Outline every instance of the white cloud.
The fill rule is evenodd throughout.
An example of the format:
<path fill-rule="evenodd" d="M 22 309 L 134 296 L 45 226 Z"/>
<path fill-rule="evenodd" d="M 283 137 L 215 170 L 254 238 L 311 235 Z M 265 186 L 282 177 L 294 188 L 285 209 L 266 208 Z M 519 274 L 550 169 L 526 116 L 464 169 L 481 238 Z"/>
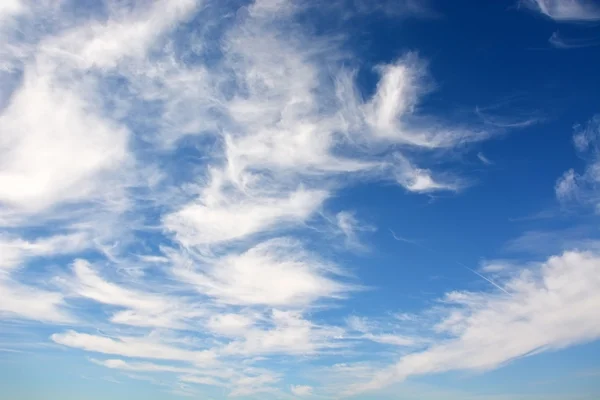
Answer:
<path fill-rule="evenodd" d="M 213 244 L 242 238 L 287 223 L 298 223 L 304 221 L 320 206 L 327 196 L 325 191 L 299 189 L 287 196 L 278 198 L 270 197 L 261 198 L 215 199 L 207 195 L 203 202 L 190 204 L 173 214 L 166 217 L 164 226 L 175 232 L 177 240 L 187 246 Z"/>
<path fill-rule="evenodd" d="M 75 261 L 73 265 L 74 279 L 65 278 L 58 280 L 68 291 L 69 296 L 86 298 L 102 304 L 120 307 L 125 309 L 115 312 L 109 320 L 114 323 L 134 326 L 179 329 L 186 327 L 189 322 L 204 315 L 205 311 L 199 307 L 190 305 L 184 298 L 171 296 L 157 291 L 158 287 L 154 287 L 154 293 L 149 290 L 135 290 L 107 281 L 100 277 L 89 262 L 80 259 Z"/>
<path fill-rule="evenodd" d="M 397 122 L 401 116 L 413 112 L 422 89 L 422 83 L 418 81 L 424 76 L 424 67 L 415 56 L 393 65 L 385 65 L 380 67 L 381 78 L 374 95 L 367 107 L 367 122 L 376 129 L 374 134 L 392 138 L 398 135 L 398 139 L 417 145 L 428 146 L 426 138 L 420 138 L 403 137 Z"/>
<path fill-rule="evenodd" d="M 337 213 L 335 217 L 337 228 L 341 234 L 345 239 L 345 244 L 349 249 L 360 250 L 364 250 L 367 248 L 361 241 L 359 234 L 361 232 L 370 232 L 375 231 L 375 228 L 360 222 L 355 216 L 354 212 L 342 211 Z"/>
<path fill-rule="evenodd" d="M 75 319 L 70 315 L 66 309 L 66 303 L 62 294 L 57 292 L 51 292 L 31 286 L 23 285 L 13 280 L 7 279 L 0 275 L 0 309 L 0 318 L 11 318 L 26 319 L 51 323 L 62 323 L 71 322 Z"/>
<path fill-rule="evenodd" d="M 223 303 L 242 305 L 296 306 L 307 305 L 321 298 L 339 297 L 352 288 L 331 278 L 335 270 L 311 254 L 305 251 L 297 241 L 281 238 L 261 243 L 241 254 L 232 254 L 215 261 L 202 271 L 180 264 L 173 272 L 177 278 L 194 286 L 198 291 L 214 298 Z"/>
<path fill-rule="evenodd" d="M 273 310 L 271 319 L 273 326 L 269 328 L 256 328 L 248 329 L 243 338 L 230 343 L 222 350 L 227 354 L 249 355 L 258 354 L 304 354 L 309 355 L 323 349 L 338 347 L 333 341 L 343 335 L 343 330 L 336 327 L 319 326 L 304 318 L 297 312 Z"/>
<path fill-rule="evenodd" d="M 242 380 L 240 385 L 238 385 L 235 389 L 231 391 L 229 395 L 233 397 L 242 396 L 247 396 L 256 394 L 261 393 L 263 394 L 276 392 L 275 388 L 268 385 L 278 382 L 279 378 L 275 376 L 269 375 L 265 375 L 263 376 L 255 377 L 251 377 L 251 379 Z"/>
<path fill-rule="evenodd" d="M 297 396 L 303 397 L 304 396 L 308 396 L 312 395 L 314 389 L 310 386 L 304 385 L 291 385 L 290 389 L 292 393 L 293 394 Z"/>
<path fill-rule="evenodd" d="M 438 334 L 449 335 L 448 339 L 438 341 L 425 350 L 403 356 L 395 365 L 376 374 L 368 383 L 355 385 L 354 390 L 374 389 L 416 375 L 455 370 L 487 370 L 499 367 L 518 358 L 544 351 L 563 348 L 573 344 L 587 342 L 600 337 L 600 323 L 595 317 L 596 307 L 600 300 L 597 288 L 600 283 L 600 255 L 589 252 L 566 252 L 561 255 L 551 257 L 545 262 L 534 267 L 522 268 L 501 283 L 508 293 L 449 292 L 444 299 L 444 316 L 435 327 Z"/>
<path fill-rule="evenodd" d="M 192 0 L 157 1 L 147 12 L 138 7 L 130 9 L 122 6 L 110 7 L 111 15 L 103 22 L 93 19 L 80 25 L 58 19 L 70 15 L 59 7 L 52 8 L 46 3 L 29 4 L 32 10 L 21 23 L 27 26 L 38 23 L 53 34 L 38 38 L 38 32 L 27 30 L 31 36 L 11 35 L 12 30 L 7 30 L 7 44 L 2 50 L 8 64 L 24 68 L 22 83 L 11 93 L 1 96 L 11 99 L 0 115 L 0 199 L 0 210 L 4 213 L 40 212 L 65 203 L 71 204 L 89 200 L 102 200 L 109 203 L 124 195 L 123 188 L 132 183 L 130 174 L 139 174 L 144 167 L 138 171 L 128 170 L 134 167 L 130 146 L 131 134 L 129 127 L 111 116 L 106 106 L 114 99 L 102 98 L 103 76 L 90 70 L 97 67 L 104 69 L 117 67 L 123 58 L 141 60 L 158 37 L 192 12 L 198 3 Z M 24 8 L 21 2 L 3 2 L 3 11 L 15 12 Z M 46 26 L 51 20 L 36 21 L 50 11 L 56 26 Z"/>
<path fill-rule="evenodd" d="M 577 183 L 578 176 L 572 168 L 563 174 L 557 181 L 555 186 L 555 190 L 557 198 L 562 201 L 571 199 L 576 198 L 579 187 Z"/>
<path fill-rule="evenodd" d="M 600 135 L 600 116 L 596 115 L 590 119 L 586 125 L 577 125 L 574 127 L 573 142 L 575 147 L 577 151 L 581 152 L 585 152 L 589 150 L 596 150 L 596 144 L 598 140 L 598 136 Z"/>
<path fill-rule="evenodd" d="M 197 372 L 197 369 L 186 367 L 177 367 L 169 365 L 164 365 L 146 362 L 142 363 L 132 363 L 117 359 L 110 359 L 102 361 L 101 360 L 91 359 L 93 363 L 112 369 L 136 372 L 168 372 L 188 374 Z"/>
<path fill-rule="evenodd" d="M 84 233 L 75 233 L 73 234 L 57 235 L 29 241 L 20 238 L 0 237 L 0 269 L 8 270 L 17 267 L 24 261 L 29 258 L 74 253 L 83 249 L 89 246 L 89 238 Z"/>
<path fill-rule="evenodd" d="M 486 262 L 481 266 L 481 271 L 485 273 L 499 273 L 505 271 L 511 267 L 510 263 L 503 262 L 499 260 L 495 260 L 493 261 Z"/>
<path fill-rule="evenodd" d="M 128 130 L 106 121 L 89 110 L 89 105 L 74 90 L 64 87 L 44 71 L 44 66 L 33 66 L 26 69 L 23 84 L 13 96 L 10 103 L 0 116 L 0 157 L 3 161 L 0 165 L 0 203 L 17 210 L 40 211 L 59 202 L 84 199 L 92 195 L 97 195 L 98 183 L 105 172 L 113 171 L 127 160 Z M 80 132 L 86 132 L 85 137 Z"/>
<path fill-rule="evenodd" d="M 98 68 L 114 68 L 122 59 L 142 58 L 160 35 L 191 14 L 200 2 L 195 0 L 160 0 L 153 3 L 149 10 L 141 10 L 137 7 L 136 12 L 132 12 L 124 7 L 117 11 L 118 15 L 104 22 L 92 22 L 84 25 L 79 29 L 68 31 L 60 37 L 48 43 L 44 43 L 46 50 L 60 52 L 64 55 L 68 55 L 81 69 Z"/>
<path fill-rule="evenodd" d="M 51 338 L 55 343 L 92 352 L 115 355 L 134 358 L 141 358 L 163 360 L 183 361 L 202 364 L 209 364 L 214 361 L 215 357 L 214 352 L 206 350 L 190 350 L 168 345 L 155 340 L 151 337 L 123 337 L 113 338 L 77 332 L 72 330 L 64 333 L 53 334 Z"/>
<path fill-rule="evenodd" d="M 595 21 L 600 20 L 600 8 L 590 0 L 521 0 L 519 4 L 541 13 L 554 20 L 560 22 L 576 22 Z"/>
<path fill-rule="evenodd" d="M 239 314 L 218 314 L 210 317 L 207 324 L 207 328 L 211 331 L 226 336 L 243 336 L 254 324 L 254 319 L 248 316 Z"/>
<path fill-rule="evenodd" d="M 449 182 L 442 182 L 433 178 L 430 170 L 415 167 L 409 160 L 402 156 L 396 154 L 394 169 L 395 176 L 399 184 L 401 185 L 411 192 L 424 193 L 441 190 L 456 191 L 460 189 L 462 185 L 460 181 L 455 179 Z"/>
<path fill-rule="evenodd" d="M 208 368 L 201 364 L 193 366 L 177 366 L 144 362 L 129 362 L 118 359 L 109 359 L 104 361 L 92 359 L 94 363 L 108 368 L 123 371 L 126 373 L 148 373 L 152 374 L 167 373 L 177 374 L 179 382 L 230 388 L 230 396 L 239 396 L 262 392 L 273 391 L 268 385 L 279 381 L 279 375 L 266 370 L 254 368 L 245 368 L 241 363 L 228 368 L 218 364 L 211 364 Z"/>
<path fill-rule="evenodd" d="M 354 316 L 350 316 L 347 320 L 347 324 L 349 328 L 349 329 L 363 333 L 370 331 L 372 329 L 371 325 L 367 319 L 363 317 Z"/>
<path fill-rule="evenodd" d="M 74 253 L 88 247 L 89 241 L 85 234 L 77 233 L 38 238 L 30 241 L 8 237 L 0 237 L 0 296 L 2 300 L 0 307 L 0 317 L 4 317 L 61 323 L 75 320 L 67 310 L 65 299 L 62 293 L 48 291 L 42 288 L 31 285 L 23 284 L 11 276 L 18 270 L 26 270 L 25 264 L 29 259 Z"/>
<path fill-rule="evenodd" d="M 376 91 L 371 100 L 363 106 L 366 122 L 371 127 L 373 135 L 377 138 L 418 147 L 433 149 L 454 146 L 458 144 L 486 139 L 487 135 L 483 132 L 474 131 L 460 127 L 442 127 L 437 121 L 418 115 L 416 108 L 420 99 L 428 90 L 428 86 L 425 80 L 427 76 L 425 63 L 414 54 L 410 54 L 394 63 L 379 66 L 380 80 L 377 86 Z"/>
<path fill-rule="evenodd" d="M 73 269 L 76 280 L 73 282 L 72 289 L 75 294 L 82 297 L 88 298 L 101 303 L 126 307 L 146 311 L 155 310 L 159 312 L 164 311 L 169 300 L 156 295 L 123 288 L 115 284 L 103 280 L 92 268 L 91 264 L 84 260 L 76 260 L 73 265 Z"/>
<path fill-rule="evenodd" d="M 280 379 L 279 375 L 267 372 L 262 372 L 262 373 L 249 376 L 242 376 L 235 379 L 235 389 L 230 394 L 230 396 L 245 396 L 258 393 L 273 392 L 273 388 L 268 386 L 269 385 L 278 382 Z"/>
<path fill-rule="evenodd" d="M 155 373 L 166 372 L 170 373 L 181 374 L 182 380 L 192 382 L 189 378 L 199 378 L 199 374 L 220 378 L 231 377 L 237 373 L 233 370 L 225 370 L 217 364 L 212 364 L 207 368 L 201 364 L 193 366 L 177 366 L 166 364 L 160 364 L 148 362 L 130 362 L 119 359 L 110 359 L 104 360 L 90 359 L 94 363 L 112 369 L 120 370 L 128 372 L 134 372 Z"/>
<path fill-rule="evenodd" d="M 4 0 L 0 5 L 0 21 L 5 18 L 13 16 L 23 11 L 25 7 L 24 6 L 21 0 Z"/>
<path fill-rule="evenodd" d="M 600 154 L 598 150 L 598 140 L 600 133 L 600 116 L 597 115 L 592 118 L 584 125 L 576 125 L 574 128 L 573 143 L 577 151 L 586 161 L 585 169 L 582 173 L 578 173 L 571 169 L 565 172 L 557 181 L 555 187 L 555 192 L 558 199 L 565 204 L 569 204 L 569 202 L 574 202 L 586 205 L 592 205 L 597 207 L 600 203 L 600 194 L 597 190 L 597 185 L 600 181 Z"/>

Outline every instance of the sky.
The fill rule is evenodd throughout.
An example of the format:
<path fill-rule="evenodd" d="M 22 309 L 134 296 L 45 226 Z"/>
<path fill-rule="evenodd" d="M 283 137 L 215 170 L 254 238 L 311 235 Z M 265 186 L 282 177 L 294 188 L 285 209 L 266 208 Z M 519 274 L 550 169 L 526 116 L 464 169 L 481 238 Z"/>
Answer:
<path fill-rule="evenodd" d="M 0 4 L 0 386 L 4 400 L 202 399 L 591 400 L 600 398 L 600 2 L 593 0 L 420 1 L 415 0 L 3 0 Z"/>

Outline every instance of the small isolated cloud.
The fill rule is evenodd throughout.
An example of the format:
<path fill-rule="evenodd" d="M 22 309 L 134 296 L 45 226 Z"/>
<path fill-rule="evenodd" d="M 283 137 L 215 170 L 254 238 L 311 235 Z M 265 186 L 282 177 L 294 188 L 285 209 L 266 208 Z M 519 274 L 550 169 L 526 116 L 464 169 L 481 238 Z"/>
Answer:
<path fill-rule="evenodd" d="M 579 187 L 577 181 L 579 178 L 573 169 L 570 169 L 563 174 L 557 181 L 555 187 L 555 191 L 557 198 L 561 201 L 565 201 L 575 199 L 578 197 L 578 193 Z"/>
<path fill-rule="evenodd" d="M 346 211 L 342 211 L 335 215 L 335 221 L 338 231 L 344 238 L 345 244 L 349 249 L 358 250 L 365 250 L 367 247 L 361 242 L 360 233 L 371 232 L 376 229 L 372 226 L 366 225 L 358 220 L 353 212 Z"/>
<path fill-rule="evenodd" d="M 437 191 L 457 191 L 461 189 L 464 184 L 460 179 L 453 177 L 435 178 L 431 170 L 416 167 L 407 159 L 397 154 L 394 160 L 394 171 L 397 182 L 410 192 L 421 193 L 425 193 Z"/>
<path fill-rule="evenodd" d="M 480 269 L 482 272 L 487 273 L 499 273 L 507 270 L 510 267 L 507 264 L 496 261 L 492 262 L 486 262 Z"/>
<path fill-rule="evenodd" d="M 312 395 L 314 389 L 310 386 L 302 385 L 291 385 L 290 389 L 292 393 L 293 394 L 297 396 L 303 397 L 304 396 L 308 396 Z"/>
<path fill-rule="evenodd" d="M 483 164 L 488 165 L 492 165 L 493 163 L 492 161 L 481 152 L 480 151 L 477 155 L 477 157 Z"/>
<path fill-rule="evenodd" d="M 518 3 L 522 6 L 540 13 L 558 22 L 588 22 L 600 20 L 600 7 L 592 0 L 522 0 Z"/>

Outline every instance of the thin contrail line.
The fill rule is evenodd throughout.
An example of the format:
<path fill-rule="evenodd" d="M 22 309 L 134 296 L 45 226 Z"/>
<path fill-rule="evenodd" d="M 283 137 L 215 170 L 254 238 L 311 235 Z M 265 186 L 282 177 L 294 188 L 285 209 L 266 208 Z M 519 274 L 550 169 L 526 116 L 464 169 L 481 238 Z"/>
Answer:
<path fill-rule="evenodd" d="M 476 271 L 457 261 L 455 261 L 457 264 L 470 271 L 476 275 L 483 279 L 498 289 L 507 294 L 510 295 L 510 293 L 505 289 L 490 279 L 481 274 Z"/>
<path fill-rule="evenodd" d="M 506 294 L 511 295 L 507 290 L 490 279 L 470 268 L 458 261 L 454 260 L 455 263 L 471 272 L 492 285 Z M 389 229 L 394 239 L 400 241 L 415 245 L 423 249 L 437 253 L 442 255 L 440 252 L 430 247 L 424 245 L 418 242 L 398 236 L 395 233 L 392 229 Z"/>

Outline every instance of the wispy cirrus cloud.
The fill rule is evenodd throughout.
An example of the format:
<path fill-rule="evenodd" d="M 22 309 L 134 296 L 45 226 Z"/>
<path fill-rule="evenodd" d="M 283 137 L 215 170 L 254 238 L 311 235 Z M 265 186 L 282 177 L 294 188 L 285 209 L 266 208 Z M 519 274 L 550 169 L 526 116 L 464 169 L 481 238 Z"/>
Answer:
<path fill-rule="evenodd" d="M 499 282 L 507 292 L 483 293 L 459 291 L 447 293 L 438 311 L 442 318 L 434 320 L 433 333 L 443 335 L 425 350 L 405 355 L 395 364 L 379 372 L 369 374 L 372 378 L 349 389 L 350 393 L 358 391 L 374 390 L 415 375 L 455 370 L 466 370 L 483 371 L 496 368 L 515 359 L 551 349 L 558 349 L 577 343 L 583 343 L 600 337 L 600 325 L 593 321 L 594 306 L 598 301 L 595 288 L 600 278 L 598 267 L 600 260 L 595 252 L 566 252 L 561 255 L 551 257 L 541 264 L 519 269 Z M 570 321 L 566 327 L 564 321 Z"/>
<path fill-rule="evenodd" d="M 477 157 L 483 164 L 488 165 L 493 165 L 493 162 L 486 156 L 481 152 L 480 151 L 477 155 Z"/>
<path fill-rule="evenodd" d="M 553 47 L 560 49 L 574 49 L 591 47 L 600 46 L 600 38 L 596 37 L 581 37 L 577 38 L 571 37 L 566 37 L 558 31 L 555 31 L 551 36 L 548 41 Z"/>
<path fill-rule="evenodd" d="M 574 126 L 573 143 L 575 148 L 578 153 L 586 162 L 585 168 L 583 172 L 579 173 L 572 168 L 565 172 L 557 181 L 555 187 L 556 195 L 559 201 L 566 205 L 572 204 L 579 205 L 586 205 L 596 207 L 599 199 L 598 196 L 597 185 L 600 180 L 598 173 L 600 166 L 598 147 L 598 137 L 600 133 L 600 116 L 596 115 L 589 120 L 586 124 Z"/>
<path fill-rule="evenodd" d="M 481 107 L 477 106 L 475 109 L 475 113 L 481 120 L 485 124 L 489 126 L 501 129 L 514 129 L 525 128 L 540 123 L 544 118 L 538 114 L 540 112 L 532 111 L 523 115 L 515 116 L 514 110 L 502 110 L 512 101 L 508 100 L 505 104 L 499 104 L 487 107 Z"/>
<path fill-rule="evenodd" d="M 192 263 L 183 261 L 177 263 L 173 270 L 174 277 L 191 285 L 198 291 L 222 303 L 238 305 L 295 306 L 308 305 L 323 297 L 338 297 L 351 290 L 352 285 L 346 285 L 335 279 L 336 267 L 321 260 L 303 249 L 299 242 L 284 237 L 261 243 L 241 254 L 229 255 L 213 261 L 207 259 L 207 266 L 202 269 L 195 269 Z"/>
<path fill-rule="evenodd" d="M 66 331 L 68 332 L 52 334 L 51 338 L 54 342 L 68 347 L 77 348 L 96 353 L 112 355 L 119 355 L 134 358 L 145 358 L 149 359 L 183 361 L 194 363 L 209 363 L 213 360 L 215 355 L 212 351 L 204 350 L 195 350 L 178 347 L 163 343 L 151 337 L 122 337 L 114 338 L 72 331 Z"/>
<path fill-rule="evenodd" d="M 558 22 L 588 22 L 600 20 L 600 8 L 593 1 L 587 0 L 522 0 L 518 3 L 522 6 L 538 12 Z"/>
<path fill-rule="evenodd" d="M 411 348 L 412 347 L 417 347 L 422 344 L 423 340 L 414 336 L 393 332 L 398 329 L 401 324 L 397 323 L 396 324 L 386 321 L 388 326 L 380 326 L 381 324 L 364 317 L 352 316 L 347 319 L 347 329 L 350 338 L 368 341 L 381 344 Z"/>

